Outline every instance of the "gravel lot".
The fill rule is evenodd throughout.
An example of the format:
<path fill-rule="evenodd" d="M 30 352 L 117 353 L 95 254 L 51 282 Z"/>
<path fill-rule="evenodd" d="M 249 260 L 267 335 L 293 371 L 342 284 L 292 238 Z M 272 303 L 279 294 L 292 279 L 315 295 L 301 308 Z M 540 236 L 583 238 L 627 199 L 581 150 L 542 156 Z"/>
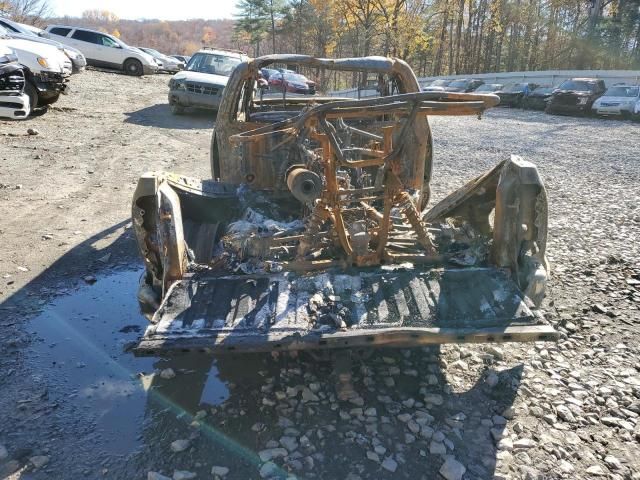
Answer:
<path fill-rule="evenodd" d="M 171 117 L 166 102 L 166 76 L 135 78 L 90 70 L 72 79 L 72 92 L 46 114 L 25 122 L 0 122 L 0 478 L 51 479 L 104 478 L 126 479 L 199 478 L 251 479 L 271 476 L 328 479 L 557 479 L 640 479 L 640 368 L 638 339 L 640 323 L 640 145 L 640 124 L 612 120 L 560 117 L 505 108 L 488 112 L 481 121 L 463 117 L 437 118 L 432 121 L 436 148 L 433 190 L 434 201 L 509 155 L 518 154 L 538 165 L 548 188 L 550 211 L 549 255 L 553 277 L 544 307 L 563 336 L 557 344 L 462 346 L 409 350 L 380 350 L 350 360 L 316 361 L 307 355 L 294 358 L 260 356 L 209 358 L 135 359 L 123 350 L 146 323 L 136 310 L 135 291 L 140 268 L 129 224 L 129 202 L 138 177 L 144 170 L 165 169 L 195 176 L 208 175 L 208 145 L 214 116 L 201 112 L 182 117 Z M 346 390 L 358 393 L 349 403 L 339 399 Z"/>

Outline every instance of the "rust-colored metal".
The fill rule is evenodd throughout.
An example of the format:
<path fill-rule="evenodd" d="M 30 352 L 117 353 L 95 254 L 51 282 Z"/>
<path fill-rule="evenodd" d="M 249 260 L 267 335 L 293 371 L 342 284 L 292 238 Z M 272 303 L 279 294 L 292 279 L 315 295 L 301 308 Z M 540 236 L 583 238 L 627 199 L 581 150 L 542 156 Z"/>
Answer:
<path fill-rule="evenodd" d="M 543 297 L 548 268 L 545 257 L 547 204 L 544 187 L 534 166 L 514 157 L 458 190 L 427 212 L 430 190 L 432 145 L 428 115 L 478 115 L 498 102 L 497 96 L 420 91 L 415 75 L 402 60 L 373 57 L 362 59 L 317 59 L 301 56 L 270 56 L 241 63 L 229 78 L 212 137 L 211 161 L 214 183 L 168 174 L 149 175 L 140 180 L 133 202 L 133 224 L 146 268 L 144 287 L 154 292 L 156 330 L 147 335 L 150 348 L 166 349 L 165 341 L 181 327 L 214 340 L 211 348 L 260 348 L 279 349 L 359 345 L 413 345 L 449 341 L 506 341 L 513 338 L 547 340 L 554 330 L 539 330 L 537 318 L 528 310 L 529 300 L 538 305 Z M 273 63 L 376 74 L 398 94 L 360 100 L 332 97 L 257 99 L 252 90 L 259 69 Z M 223 327 L 207 305 L 244 291 L 243 306 L 225 316 Z M 191 308 L 198 312 L 198 322 L 190 326 Z M 475 326 L 466 335 L 458 321 Z M 377 326 L 362 336 L 372 320 Z M 455 325 L 451 330 L 428 327 Z M 401 325 L 397 330 L 383 330 L 390 325 Z M 206 329 L 199 320 L 205 310 Z M 188 337 L 176 343 L 189 345 Z"/>

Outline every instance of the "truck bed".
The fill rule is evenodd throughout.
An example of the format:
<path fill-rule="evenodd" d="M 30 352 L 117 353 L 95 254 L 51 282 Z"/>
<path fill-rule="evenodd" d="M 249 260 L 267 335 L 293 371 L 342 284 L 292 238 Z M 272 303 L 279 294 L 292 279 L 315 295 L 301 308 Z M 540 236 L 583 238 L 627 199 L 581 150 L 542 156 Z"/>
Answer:
<path fill-rule="evenodd" d="M 429 270 L 394 268 L 335 273 L 214 276 L 201 273 L 192 274 L 172 285 L 135 350 L 136 355 L 153 355 L 165 352 L 183 352 L 268 351 L 371 346 L 417 346 L 425 344 L 556 340 L 557 333 L 533 307 L 514 282 L 502 270 L 492 268 L 433 269 Z M 319 300 L 328 304 L 319 306 L 325 314 L 339 308 L 347 321 L 340 326 L 319 322 L 317 310 Z"/>

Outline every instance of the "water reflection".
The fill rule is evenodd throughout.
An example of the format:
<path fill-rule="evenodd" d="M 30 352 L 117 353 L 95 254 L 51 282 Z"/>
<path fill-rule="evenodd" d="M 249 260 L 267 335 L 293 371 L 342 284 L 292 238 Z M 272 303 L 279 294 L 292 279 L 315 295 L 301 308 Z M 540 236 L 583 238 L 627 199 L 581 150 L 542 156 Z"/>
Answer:
<path fill-rule="evenodd" d="M 446 437 L 445 450 L 467 466 L 466 478 L 492 478 L 497 454 L 489 429 L 505 428 L 489 420 L 513 403 L 522 371 L 516 367 L 501 374 L 502 382 L 495 388 L 487 388 L 480 373 L 476 375 L 477 384 L 467 391 L 453 392 L 443 371 L 440 349 L 386 350 L 369 351 L 369 355 L 338 356 L 323 362 L 303 354 L 297 357 L 250 354 L 214 357 L 203 355 L 186 355 L 169 358 L 137 358 L 125 351 L 125 346 L 137 338 L 148 323 L 139 313 L 135 294 L 140 271 L 118 271 L 98 278 L 97 284 L 84 286 L 50 304 L 31 324 L 40 342 L 34 342 L 27 359 L 32 369 L 49 380 L 51 392 L 65 398 L 63 412 L 74 411 L 74 419 L 61 417 L 61 422 L 83 422 L 93 427 L 88 455 L 97 459 L 110 459 L 107 478 L 145 478 L 148 471 L 158 471 L 170 476 L 176 469 L 196 472 L 199 478 L 211 478 L 211 467 L 216 465 L 230 468 L 227 479 L 260 479 L 261 451 L 288 444 L 287 458 L 275 458 L 274 477 L 375 479 L 394 478 L 435 479 L 444 457 L 430 453 L 433 434 L 439 431 Z M 172 452 L 171 442 L 188 439 L 190 447 L 183 452 Z M 380 463 L 390 457 L 397 465 L 395 473 L 383 468 Z M 346 383 L 353 391 L 349 402 L 339 398 Z M 368 458 L 366 453 L 378 451 L 379 462 Z M 160 375 L 171 368 L 176 376 Z M 415 424 L 418 418 L 428 419 L 425 423 Z M 413 424 L 403 416 L 410 413 Z"/>

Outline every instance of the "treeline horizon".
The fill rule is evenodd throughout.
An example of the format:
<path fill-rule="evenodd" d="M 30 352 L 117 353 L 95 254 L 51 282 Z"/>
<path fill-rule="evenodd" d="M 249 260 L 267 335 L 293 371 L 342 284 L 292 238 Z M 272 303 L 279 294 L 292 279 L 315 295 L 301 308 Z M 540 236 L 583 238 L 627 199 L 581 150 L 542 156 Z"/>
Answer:
<path fill-rule="evenodd" d="M 236 37 L 251 47 L 254 55 L 282 51 L 334 57 L 377 55 L 393 55 L 407 60 L 420 76 L 431 76 L 493 72 L 568 69 L 640 69 L 640 0 L 239 0 L 238 5 L 240 15 L 234 29 Z"/>
<path fill-rule="evenodd" d="M 243 50 L 252 56 L 274 53 L 306 54 L 323 57 L 349 57 L 373 55 L 397 56 L 409 62 L 419 76 L 435 76 L 492 72 L 568 69 L 640 69 L 640 0 L 239 0 L 238 5 L 239 15 L 236 19 L 163 21 L 150 19 L 138 20 L 120 19 L 108 10 L 88 10 L 80 17 L 40 17 L 38 24 L 57 23 L 89 27 L 111 33 L 131 45 L 155 48 L 167 54 L 192 54 L 204 45 Z"/>

